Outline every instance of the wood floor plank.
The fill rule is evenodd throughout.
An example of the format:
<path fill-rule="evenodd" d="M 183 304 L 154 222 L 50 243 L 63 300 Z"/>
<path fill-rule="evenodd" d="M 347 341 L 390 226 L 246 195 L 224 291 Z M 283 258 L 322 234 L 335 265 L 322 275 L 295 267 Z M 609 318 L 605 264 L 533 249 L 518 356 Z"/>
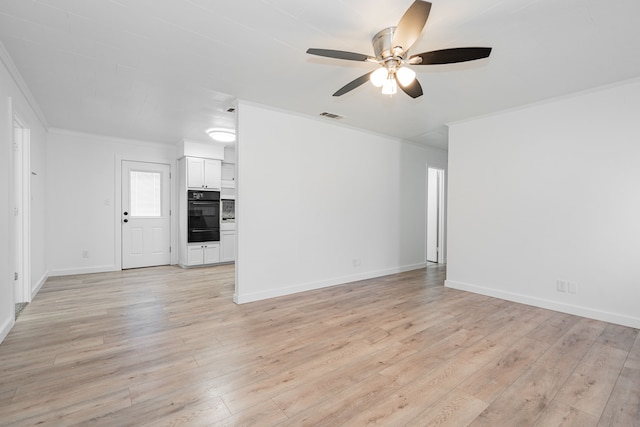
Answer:
<path fill-rule="evenodd" d="M 219 396 L 245 386 L 262 381 L 270 376 L 263 371 L 250 366 L 246 368 L 240 368 L 224 374 L 220 370 L 207 367 L 201 367 L 185 372 L 173 372 L 160 378 L 134 384 L 129 389 L 133 405 L 152 400 L 160 399 L 164 396 L 185 388 L 185 383 L 190 387 L 196 387 L 204 393 L 213 394 Z"/>
<path fill-rule="evenodd" d="M 163 425 L 189 425 L 189 420 L 205 417 L 209 419 L 209 425 L 214 425 L 219 420 L 229 417 L 231 414 L 218 396 L 213 396 L 198 388 L 185 387 L 184 389 L 178 390 L 154 400 L 148 400 L 118 411 L 112 411 L 101 416 L 96 416 L 86 421 L 88 426 L 102 426 L 109 427 L 113 426 L 132 427 L 142 425 Z"/>
<path fill-rule="evenodd" d="M 634 369 L 640 370 L 640 333 L 636 338 L 629 352 L 627 360 L 625 363 L 625 367 L 629 368 Z"/>
<path fill-rule="evenodd" d="M 1 420 L 4 425 L 33 425 L 57 427 L 65 425 L 84 424 L 97 417 L 101 417 L 131 407 L 128 389 L 123 389 L 114 392 L 110 390 L 88 395 L 83 398 L 67 399 L 63 401 L 53 400 L 33 406 L 19 407 L 13 406 L 12 411 L 3 411 Z"/>
<path fill-rule="evenodd" d="M 457 389 L 455 389 L 433 405 L 419 414 L 405 425 L 412 426 L 431 427 L 442 426 L 466 426 L 481 413 L 488 406 L 486 402 L 469 395 Z"/>
<path fill-rule="evenodd" d="M 543 410 L 541 415 L 537 420 L 534 426 L 537 427 L 547 427 L 551 426 L 564 427 L 595 427 L 598 423 L 598 418 L 583 412 L 570 406 L 553 402 Z"/>
<path fill-rule="evenodd" d="M 557 342 L 553 345 L 541 356 L 480 415 L 470 425 L 474 426 L 531 425 L 540 416 L 542 412 L 550 403 L 560 388 L 565 382 L 585 353 L 602 332 L 606 325 L 602 322 L 583 319 L 573 327 Z"/>
<path fill-rule="evenodd" d="M 564 335 L 568 329 L 574 326 L 580 319 L 580 317 L 562 313 L 555 312 L 550 315 L 545 322 L 541 323 L 534 329 L 527 334 L 528 337 L 534 339 L 546 342 L 550 344 L 554 343 Z"/>
<path fill-rule="evenodd" d="M 359 408 L 359 413 L 351 415 L 350 421 L 355 425 L 369 425 L 373 424 L 390 425 L 405 425 L 413 420 L 426 409 L 435 404 L 452 390 L 467 377 L 477 370 L 478 366 L 468 362 L 455 359 L 451 361 L 443 361 L 435 368 L 382 398 L 378 398 L 373 403 Z"/>
<path fill-rule="evenodd" d="M 607 404 L 600 418 L 598 426 L 608 426 L 612 427 L 617 426 L 625 426 L 640 427 L 640 369 L 633 369 L 625 367 L 623 368 L 613 389 Z"/>
<path fill-rule="evenodd" d="M 222 396 L 223 400 L 232 413 L 238 413 L 275 396 L 303 384 L 314 381 L 347 361 L 371 353 L 371 346 L 363 341 L 350 342 L 346 341 L 339 341 L 327 347 L 313 359 L 303 365 L 299 365 L 287 371 L 269 377 L 264 380 L 233 391 Z"/>
<path fill-rule="evenodd" d="M 625 327 L 620 325 L 608 324 L 602 334 L 598 338 L 598 342 L 605 345 L 628 352 L 630 351 L 635 341 L 639 335 L 639 331 L 636 329 Z"/>
<path fill-rule="evenodd" d="M 331 371 L 314 381 L 306 382 L 297 387 L 277 395 L 273 399 L 287 416 L 294 416 L 324 400 L 335 393 L 349 386 L 359 383 L 369 377 L 378 374 L 384 367 L 392 365 L 415 352 L 413 348 L 397 343 L 390 345 L 374 354 L 356 359 L 349 363 Z"/>
<path fill-rule="evenodd" d="M 601 343 L 603 341 L 596 341 L 576 367 L 574 371 L 558 392 L 553 401 L 575 408 L 594 417 L 599 418 L 610 396 L 612 390 L 619 376 L 628 353 Z"/>
<path fill-rule="evenodd" d="M 399 388 L 399 384 L 395 383 L 387 377 L 379 374 L 374 374 L 360 382 L 345 387 L 332 395 L 330 399 L 324 399 L 318 404 L 290 418 L 281 425 L 288 426 L 325 426 L 329 427 L 348 424 L 358 425 L 354 418 L 361 415 L 364 408 L 368 408 L 381 398 L 386 396 Z"/>
<path fill-rule="evenodd" d="M 498 395 L 508 388 L 549 348 L 549 344 L 524 337 L 505 349 L 493 359 L 489 361 L 459 386 L 460 389 L 473 396 L 484 401 L 488 404 L 493 402 Z M 482 363 L 487 359 L 478 357 L 477 362 Z"/>
<path fill-rule="evenodd" d="M 179 425 L 315 426 L 358 425 L 526 425 L 634 426 L 640 415 L 640 336 L 636 330 L 443 287 L 446 269 L 441 265 L 238 306 L 233 301 L 235 273 L 233 264 L 213 267 L 186 269 L 170 266 L 50 278 L 22 314 L 0 347 L 0 425 L 102 426 Z"/>
<path fill-rule="evenodd" d="M 266 401 L 263 403 L 255 406 L 241 413 L 232 415 L 228 417 L 216 422 L 216 427 L 243 427 L 266 426 L 275 426 L 287 421 L 288 417 L 284 413 L 273 401 Z M 212 424 L 206 424 L 209 426 Z"/>

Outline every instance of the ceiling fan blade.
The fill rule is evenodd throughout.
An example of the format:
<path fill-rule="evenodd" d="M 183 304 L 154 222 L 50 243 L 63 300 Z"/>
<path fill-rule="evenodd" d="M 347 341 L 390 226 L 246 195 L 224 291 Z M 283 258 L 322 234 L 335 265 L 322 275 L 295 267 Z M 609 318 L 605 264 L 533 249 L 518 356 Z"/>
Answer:
<path fill-rule="evenodd" d="M 467 47 L 463 48 L 453 48 L 421 53 L 413 56 L 410 58 L 409 62 L 415 65 L 421 65 L 444 64 L 463 62 L 485 58 L 490 55 L 492 48 L 488 47 Z M 413 62 L 412 60 L 419 57 L 422 61 L 420 62 Z"/>
<path fill-rule="evenodd" d="M 337 50 L 323 49 L 309 48 L 306 53 L 314 55 L 332 58 L 339 59 L 357 61 L 365 61 L 373 58 L 367 55 L 356 53 L 344 51 Z"/>
<path fill-rule="evenodd" d="M 416 98 L 423 95 L 423 91 L 421 86 L 418 80 L 414 79 L 409 85 L 405 86 L 398 84 L 398 85 L 406 94 L 415 99 Z"/>
<path fill-rule="evenodd" d="M 426 1 L 416 0 L 405 13 L 399 22 L 395 30 L 393 37 L 392 48 L 400 46 L 404 52 L 408 51 L 418 38 L 423 30 L 429 15 L 431 7 L 431 3 Z"/>
<path fill-rule="evenodd" d="M 340 96 L 356 88 L 369 81 L 370 76 L 373 71 L 368 73 L 361 76 L 347 84 L 333 94 L 333 96 Z"/>

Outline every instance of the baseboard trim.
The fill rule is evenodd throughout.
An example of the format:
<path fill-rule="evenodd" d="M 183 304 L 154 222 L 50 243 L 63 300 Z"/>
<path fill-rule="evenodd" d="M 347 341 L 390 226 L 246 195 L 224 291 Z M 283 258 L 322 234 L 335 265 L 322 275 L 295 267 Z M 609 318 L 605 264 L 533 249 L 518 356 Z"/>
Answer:
<path fill-rule="evenodd" d="M 538 298 L 520 294 L 512 293 L 466 283 L 449 280 L 445 280 L 445 286 L 451 288 L 470 292 L 537 307 L 593 319 L 635 328 L 640 328 L 640 318 L 632 317 L 604 311 L 586 307 L 573 305 L 555 301 Z"/>
<path fill-rule="evenodd" d="M 245 294 L 237 294 L 238 286 L 236 286 L 236 292 L 233 297 L 233 301 L 237 304 L 243 304 L 283 296 L 345 284 L 384 276 L 418 269 L 427 267 L 427 263 L 420 263 L 411 265 L 368 272 L 360 273 L 352 275 L 343 276 L 326 280 L 311 282 L 264 291 Z"/>
<path fill-rule="evenodd" d="M 112 265 L 105 265 L 103 266 L 99 266 L 80 268 L 58 269 L 51 270 L 49 274 L 50 277 L 64 276 L 71 275 L 88 274 L 109 272 L 118 271 L 122 270 L 118 266 Z"/>
<path fill-rule="evenodd" d="M 44 284 L 47 280 L 49 276 L 49 274 L 47 271 L 41 278 L 37 283 L 35 287 L 32 290 L 31 297 L 31 301 L 33 301 L 33 300 Z"/>
<path fill-rule="evenodd" d="M 2 343 L 12 328 L 15 324 L 15 313 L 13 313 L 11 317 L 12 318 L 7 319 L 0 328 L 0 343 Z"/>

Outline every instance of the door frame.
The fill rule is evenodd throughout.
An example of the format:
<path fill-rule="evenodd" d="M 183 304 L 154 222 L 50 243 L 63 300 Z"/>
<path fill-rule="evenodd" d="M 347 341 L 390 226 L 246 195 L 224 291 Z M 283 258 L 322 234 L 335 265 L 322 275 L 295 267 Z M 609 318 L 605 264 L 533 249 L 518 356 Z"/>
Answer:
<path fill-rule="evenodd" d="M 14 151 L 20 151 L 20 158 L 16 163 L 14 154 L 12 155 L 13 169 L 13 177 L 16 178 L 13 187 L 14 195 L 11 200 L 15 200 L 15 194 L 21 194 L 20 205 L 14 207 L 18 210 L 13 213 L 14 229 L 21 224 L 21 228 L 15 235 L 13 244 L 14 258 L 13 265 L 19 278 L 19 283 L 14 284 L 14 303 L 31 302 L 33 297 L 31 286 L 31 184 L 30 147 L 30 130 L 25 121 L 13 110 L 12 117 L 12 146 Z"/>
<path fill-rule="evenodd" d="M 122 219 L 122 166 L 124 161 L 170 165 L 170 242 L 172 250 L 170 260 L 171 265 L 177 264 L 178 254 L 176 238 L 177 234 L 177 211 L 176 207 L 177 195 L 177 183 L 179 180 L 175 179 L 176 164 L 176 160 L 169 160 L 165 157 L 161 156 L 147 156 L 143 157 L 115 155 L 114 172 L 115 182 L 112 207 L 114 207 L 113 214 L 114 221 L 115 263 L 115 270 L 122 270 L 122 230 L 123 226 Z M 143 146 L 156 147 L 156 144 L 141 144 Z"/>
<path fill-rule="evenodd" d="M 445 262 L 445 223 L 446 219 L 445 214 L 445 191 L 446 169 L 439 167 L 432 167 L 427 164 L 426 177 L 426 194 L 425 233 L 426 238 L 425 243 L 425 262 L 433 262 L 428 260 L 427 250 L 430 237 L 428 233 L 429 215 L 429 170 L 436 170 L 438 175 L 437 190 L 438 191 L 437 198 L 437 234 L 437 263 L 441 264 Z"/>

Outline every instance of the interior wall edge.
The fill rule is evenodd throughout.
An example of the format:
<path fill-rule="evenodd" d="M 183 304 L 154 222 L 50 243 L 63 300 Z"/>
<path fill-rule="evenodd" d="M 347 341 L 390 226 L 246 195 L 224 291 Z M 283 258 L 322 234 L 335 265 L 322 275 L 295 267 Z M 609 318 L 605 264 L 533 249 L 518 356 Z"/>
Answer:
<path fill-rule="evenodd" d="M 508 292 L 496 289 L 450 280 L 445 280 L 445 287 L 469 292 L 536 307 L 592 319 L 634 328 L 640 329 L 640 317 L 632 317 L 604 311 L 592 308 L 539 298 L 521 294 Z"/>

